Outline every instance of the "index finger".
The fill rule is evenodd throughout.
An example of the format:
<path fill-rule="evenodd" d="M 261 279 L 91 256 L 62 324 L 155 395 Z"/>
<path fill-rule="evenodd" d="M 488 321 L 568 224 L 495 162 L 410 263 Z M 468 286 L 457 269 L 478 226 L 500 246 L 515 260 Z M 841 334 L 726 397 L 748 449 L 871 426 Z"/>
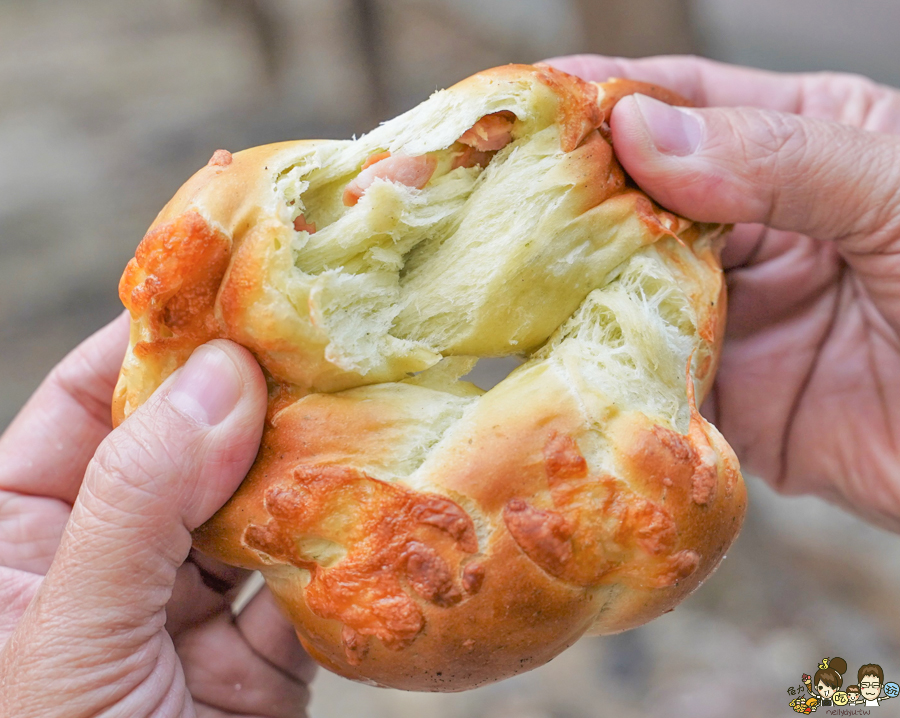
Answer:
<path fill-rule="evenodd" d="M 37 496 L 51 497 L 73 503 L 80 487 L 86 467 L 101 441 L 112 430 L 110 403 L 127 344 L 129 323 L 126 312 L 83 342 L 55 367 L 0 438 L 0 490 Z"/>
<path fill-rule="evenodd" d="M 812 75 L 778 73 L 730 65 L 694 56 L 661 56 L 637 59 L 613 58 L 596 55 L 575 55 L 548 59 L 545 63 L 589 81 L 604 81 L 611 77 L 641 80 L 661 85 L 677 92 L 699 106 L 751 106 L 796 114 L 801 112 L 804 81 Z"/>

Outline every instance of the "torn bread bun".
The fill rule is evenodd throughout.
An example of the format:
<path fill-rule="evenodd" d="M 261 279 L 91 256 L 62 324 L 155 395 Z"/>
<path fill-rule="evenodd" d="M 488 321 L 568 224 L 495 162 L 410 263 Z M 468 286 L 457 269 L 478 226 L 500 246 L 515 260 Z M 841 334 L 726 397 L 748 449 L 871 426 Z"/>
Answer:
<path fill-rule="evenodd" d="M 614 103 L 636 91 L 678 104 L 684 100 L 656 86 L 618 80 L 593 85 L 546 67 L 509 66 L 481 72 L 355 141 L 286 142 L 236 153 L 218 151 L 161 212 L 124 272 L 119 294 L 132 315 L 131 341 L 114 398 L 115 421 L 126 419 L 202 343 L 221 336 L 251 349 L 270 382 L 269 412 L 258 459 L 238 491 L 211 520 L 193 532 L 196 547 L 232 565 L 259 570 L 311 656 L 350 679 L 410 690 L 461 691 L 544 664 L 587 632 L 609 634 L 638 626 L 675 607 L 713 571 L 738 532 L 747 500 L 737 460 L 724 439 L 696 410 L 713 381 L 724 326 L 725 290 L 718 252 L 724 227 L 695 223 L 662 210 L 631 183 L 614 157 L 607 124 Z M 520 356 L 523 364 L 487 393 L 463 379 L 480 357 Z"/>

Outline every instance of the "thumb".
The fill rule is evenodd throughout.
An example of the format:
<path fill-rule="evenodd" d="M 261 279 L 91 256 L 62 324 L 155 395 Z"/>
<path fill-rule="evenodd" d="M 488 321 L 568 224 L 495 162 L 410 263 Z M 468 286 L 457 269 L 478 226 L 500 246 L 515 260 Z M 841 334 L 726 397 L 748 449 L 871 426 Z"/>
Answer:
<path fill-rule="evenodd" d="M 178 566 L 186 559 L 191 545 L 190 531 L 211 516 L 237 488 L 253 461 L 259 444 L 266 407 L 266 386 L 261 370 L 247 351 L 228 341 L 214 341 L 197 349 L 184 366 L 155 392 L 151 399 L 103 441 L 90 464 L 53 564 L 6 650 L 29 654 L 16 660 L 19 669 L 35 671 L 35 687 L 53 674 L 71 686 L 79 686 L 77 675 L 83 670 L 88 684 L 106 692 L 116 685 L 127 690 L 127 671 L 136 672 L 135 655 L 155 661 L 154 651 L 166 649 L 155 637 L 161 633 Z M 0 669 L 11 669 L 8 655 Z M 29 684 L 20 674 L 19 686 Z"/>
<path fill-rule="evenodd" d="M 842 252 L 882 252 L 892 243 L 900 243 L 900 138 L 806 117 L 752 108 L 687 109 L 673 107 L 640 94 L 622 99 L 615 108 L 610 122 L 617 156 L 634 180 L 665 207 L 700 221 L 732 223 L 762 223 L 772 228 L 807 234 L 823 240 L 840 240 Z"/>

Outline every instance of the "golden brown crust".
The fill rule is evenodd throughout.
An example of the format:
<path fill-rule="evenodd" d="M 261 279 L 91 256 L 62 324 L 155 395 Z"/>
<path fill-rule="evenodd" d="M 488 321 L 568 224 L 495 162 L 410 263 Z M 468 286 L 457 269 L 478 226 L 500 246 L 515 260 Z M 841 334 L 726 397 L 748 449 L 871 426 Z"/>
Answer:
<path fill-rule="evenodd" d="M 400 312 L 384 345 L 396 353 L 368 366 L 340 354 L 329 309 L 364 278 L 370 281 L 356 318 L 388 291 L 405 309 L 425 304 L 434 280 L 415 295 L 416 273 L 430 262 L 458 261 L 452 239 L 404 254 L 405 274 L 371 270 L 359 257 L 386 257 L 398 235 L 368 254 L 343 252 L 338 267 L 305 271 L 300 258 L 310 233 L 366 211 L 372 237 L 386 220 L 362 199 L 349 210 L 339 201 L 347 183 L 367 164 L 420 142 L 419 133 L 396 141 L 380 130 L 356 143 L 283 143 L 233 154 L 220 149 L 161 212 L 123 274 L 119 295 L 132 314 L 132 339 L 114 399 L 114 420 L 120 423 L 201 343 L 220 336 L 251 349 L 270 379 L 269 412 L 258 458 L 238 492 L 194 536 L 196 546 L 227 563 L 260 570 L 313 658 L 347 677 L 410 690 L 461 690 L 529 670 L 551 659 L 588 631 L 610 633 L 637 626 L 672 608 L 714 570 L 737 533 L 747 500 L 734 453 L 695 408 L 712 384 L 724 329 L 725 289 L 717 253 L 722 227 L 694 224 L 659 207 L 630 185 L 612 152 L 605 126 L 616 100 L 635 91 L 683 105 L 684 101 L 663 88 L 622 80 L 593 85 L 546 67 L 508 66 L 477 74 L 447 92 L 464 120 L 416 116 L 421 128 L 459 122 L 435 157 L 483 116 L 499 115 L 498 129 L 551 168 L 531 180 L 563 194 L 545 231 L 558 233 L 545 251 L 508 264 L 499 284 L 484 278 L 480 304 L 446 287 L 463 286 L 476 271 L 443 288 L 432 334 L 417 334 L 419 319 Z M 518 352 L 526 353 L 527 363 L 486 395 L 429 367 L 443 356 Z M 303 195 L 303 215 L 283 189 L 300 167 L 336 167 L 334 178 Z M 487 135 L 477 155 L 462 145 L 459 182 L 481 162 L 511 160 Z M 455 312 L 468 314 L 462 329 L 452 322 Z M 555 146 L 534 139 L 551 130 Z M 376 332 L 375 318 L 360 331 Z M 384 201 L 394 201 L 385 182 Z"/>
<path fill-rule="evenodd" d="M 378 637 L 388 648 L 404 648 L 413 642 L 424 627 L 423 613 L 403 585 L 407 585 L 419 598 L 444 609 L 458 604 L 466 594 L 477 593 L 483 574 L 477 563 L 461 564 L 479 548 L 471 518 L 456 504 L 443 496 L 415 492 L 400 485 L 378 481 L 349 466 L 324 465 L 297 465 L 289 482 L 269 485 L 264 494 L 263 506 L 271 518 L 265 525 L 248 524 L 241 541 L 249 548 L 311 573 L 304 595 L 311 611 L 322 618 L 340 620 L 348 660 L 357 665 L 364 654 L 368 635 Z M 303 556 L 295 544 L 297 535 L 309 534 L 341 546 L 342 557 L 332 566 L 325 567 Z M 337 524 L 337 531 L 329 532 L 327 527 Z"/>

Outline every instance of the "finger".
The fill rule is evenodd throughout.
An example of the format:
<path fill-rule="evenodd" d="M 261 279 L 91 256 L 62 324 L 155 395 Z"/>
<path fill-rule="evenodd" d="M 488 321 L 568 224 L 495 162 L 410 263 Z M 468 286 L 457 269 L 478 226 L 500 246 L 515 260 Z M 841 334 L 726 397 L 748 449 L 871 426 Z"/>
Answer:
<path fill-rule="evenodd" d="M 736 225 L 728 235 L 727 241 L 721 252 L 722 265 L 725 270 L 745 268 L 756 264 L 763 260 L 764 251 L 767 245 L 766 241 L 768 229 L 764 225 L 756 224 Z"/>
<path fill-rule="evenodd" d="M 182 370 L 176 373 L 143 406 L 105 439 L 90 465 L 54 562 L 11 641 L 17 648 L 3 653 L 0 672 L 25 676 L 19 685 L 40 687 L 40 701 L 63 701 L 62 694 L 76 686 L 83 691 L 96 691 L 108 703 L 122 699 L 144 679 L 168 640 L 162 629 L 178 566 L 187 558 L 191 543 L 190 531 L 211 516 L 235 490 L 253 462 L 259 444 L 266 407 L 266 385 L 260 369 L 247 351 L 230 342 L 216 341 L 198 348 Z"/>
<path fill-rule="evenodd" d="M 17 569 L 43 575 L 47 572 L 57 551 L 62 534 L 70 514 L 70 505 L 57 499 L 41 498 L 0 491 L 0 566 Z"/>
<path fill-rule="evenodd" d="M 725 332 L 726 341 L 742 338 L 752 338 L 769 327 L 790 321 L 800 315 L 838 280 L 842 271 L 843 261 L 832 244 L 795 233 L 767 230 L 753 246 L 744 263 L 733 267 L 726 275 L 728 298 L 728 321 Z M 748 228 L 756 225 L 740 225 Z"/>
<path fill-rule="evenodd" d="M 773 228 L 804 233 L 823 239 L 839 240 L 873 236 L 890 239 L 898 221 L 896 207 L 900 184 L 900 139 L 794 115 L 754 109 L 680 109 L 639 94 L 620 100 L 612 115 L 612 131 L 617 155 L 636 182 L 667 207 L 703 222 L 757 222 Z"/>
<path fill-rule="evenodd" d="M 111 431 L 110 408 L 111 398 L 128 341 L 128 314 L 124 313 L 76 348 L 50 373 L 0 439 L 0 489 L 14 492 L 58 498 L 71 504 L 77 495 L 86 467 L 101 441 Z"/>
<path fill-rule="evenodd" d="M 281 612 L 268 588 L 263 588 L 247 605 L 235 620 L 237 628 L 254 653 L 293 678 L 304 683 L 311 682 L 318 667 L 302 647 L 291 624 Z"/>
<path fill-rule="evenodd" d="M 900 134 L 900 93 L 894 88 L 878 84 L 862 76 L 843 73 L 806 73 L 798 74 L 778 73 L 724 64 L 703 58 L 684 56 L 665 56 L 637 59 L 614 58 L 592 55 L 580 55 L 547 60 L 548 64 L 591 81 L 602 81 L 615 77 L 647 81 L 674 90 L 699 106 L 717 106 L 726 107 L 749 106 L 834 121 L 858 127 Z"/>
<path fill-rule="evenodd" d="M 590 81 L 601 82 L 613 77 L 641 80 L 661 85 L 677 92 L 699 106 L 729 106 L 748 105 L 787 112 L 799 112 L 803 91 L 804 75 L 772 72 L 730 65 L 692 56 L 661 56 L 637 59 L 615 58 L 596 55 L 576 55 L 546 60 L 547 64 Z"/>
<path fill-rule="evenodd" d="M 309 684 L 316 666 L 300 646 L 292 629 L 278 613 L 268 592 L 264 590 L 246 607 L 239 625 L 229 614 L 222 614 L 210 622 L 184 632 L 176 641 L 176 647 L 185 671 L 186 684 L 197 705 L 198 715 L 203 715 L 204 708 L 211 714 L 263 716 L 267 718 L 297 718 L 309 702 Z"/>
<path fill-rule="evenodd" d="M 5 567 L 0 567 L 0 650 L 2 650 L 38 589 L 42 577 L 37 574 Z"/>
<path fill-rule="evenodd" d="M 900 289 L 896 280 L 900 266 L 900 138 L 864 131 L 835 123 L 757 109 L 679 109 L 641 95 L 624 98 L 614 109 L 611 125 L 618 158 L 637 183 L 664 207 L 700 221 L 754 223 L 834 241 L 839 251 L 861 277 L 881 309 L 900 316 Z"/>
<path fill-rule="evenodd" d="M 166 630 L 174 637 L 183 631 L 202 622 L 219 613 L 228 611 L 242 584 L 252 572 L 226 565 L 196 551 L 192 550 L 187 560 L 178 570 L 172 596 L 166 608 Z"/>

